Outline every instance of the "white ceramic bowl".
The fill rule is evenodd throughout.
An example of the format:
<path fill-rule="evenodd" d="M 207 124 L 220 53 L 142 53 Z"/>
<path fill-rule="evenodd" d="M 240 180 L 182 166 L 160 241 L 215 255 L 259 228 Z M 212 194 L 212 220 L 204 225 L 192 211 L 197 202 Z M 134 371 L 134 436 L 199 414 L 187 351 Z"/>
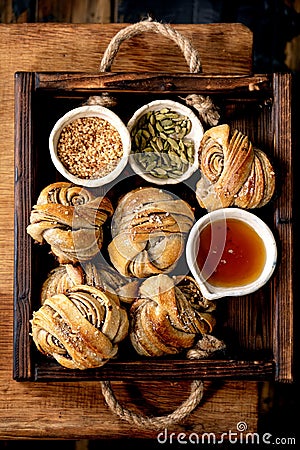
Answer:
<path fill-rule="evenodd" d="M 125 167 L 127 163 L 131 147 L 131 140 L 129 132 L 126 126 L 116 114 L 107 108 L 97 105 L 92 105 L 88 106 L 82 106 L 69 111 L 56 122 L 49 136 L 49 143 L 50 155 L 53 163 L 57 170 L 67 179 L 75 184 L 90 187 L 96 187 L 101 186 L 113 181 L 117 177 L 118 177 Z M 89 117 L 96 117 L 101 118 L 109 122 L 118 132 L 120 136 L 123 148 L 123 154 L 115 168 L 107 174 L 99 178 L 92 178 L 88 179 L 78 177 L 68 171 L 57 156 L 57 146 L 62 129 L 75 120 L 81 118 L 87 118 Z"/>
<path fill-rule="evenodd" d="M 189 178 L 198 168 L 198 151 L 202 137 L 204 132 L 203 127 L 199 119 L 190 108 L 178 102 L 170 100 L 155 100 L 143 106 L 136 111 L 127 124 L 130 133 L 137 122 L 143 115 L 150 111 L 158 111 L 164 108 L 170 108 L 171 110 L 189 118 L 192 123 L 191 131 L 184 137 L 193 141 L 194 145 L 194 161 L 182 175 L 178 176 L 178 178 L 159 178 L 150 174 L 151 173 L 145 171 L 141 165 L 137 163 L 132 152 L 129 158 L 129 162 L 134 172 L 147 181 L 160 185 L 171 184 L 177 184 Z"/>
<path fill-rule="evenodd" d="M 204 297 L 210 300 L 214 300 L 219 298 L 231 296 L 241 296 L 255 292 L 265 284 L 271 277 L 275 268 L 277 260 L 277 247 L 274 235 L 266 223 L 254 214 L 242 209 L 236 208 L 222 208 L 209 213 L 200 218 L 194 225 L 191 230 L 187 241 L 186 250 L 186 257 L 188 266 L 191 272 L 198 284 Z M 258 234 L 264 243 L 266 256 L 264 265 L 260 273 L 257 278 L 247 284 L 229 287 L 217 286 L 209 282 L 202 274 L 197 263 L 197 256 L 199 248 L 201 231 L 210 223 L 231 218 L 246 222 Z"/>

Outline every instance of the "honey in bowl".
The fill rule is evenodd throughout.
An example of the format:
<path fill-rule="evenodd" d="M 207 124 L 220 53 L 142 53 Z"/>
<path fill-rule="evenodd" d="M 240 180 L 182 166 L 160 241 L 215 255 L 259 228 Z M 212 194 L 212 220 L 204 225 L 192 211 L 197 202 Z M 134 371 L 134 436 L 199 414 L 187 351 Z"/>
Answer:
<path fill-rule="evenodd" d="M 247 285 L 255 281 L 261 274 L 264 268 L 266 261 L 266 250 L 265 245 L 262 239 L 252 226 L 241 220 L 234 218 L 222 219 L 210 222 L 201 230 L 199 238 L 199 247 L 197 255 L 197 263 L 203 278 L 208 281 L 211 285 L 221 287 L 234 287 Z"/>

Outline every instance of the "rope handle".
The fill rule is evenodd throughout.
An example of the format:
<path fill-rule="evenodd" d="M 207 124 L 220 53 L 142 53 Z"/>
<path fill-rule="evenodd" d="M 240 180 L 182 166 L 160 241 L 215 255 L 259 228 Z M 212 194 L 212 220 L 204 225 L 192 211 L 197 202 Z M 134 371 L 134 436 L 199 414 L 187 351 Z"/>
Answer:
<path fill-rule="evenodd" d="M 122 42 L 144 32 L 150 31 L 161 34 L 171 39 L 178 45 L 182 52 L 189 67 L 191 73 L 198 73 L 202 71 L 199 53 L 193 46 L 190 40 L 169 25 L 154 21 L 150 18 L 128 26 L 121 30 L 112 38 L 103 55 L 100 65 L 100 72 L 109 72 L 120 47 Z M 192 106 L 198 113 L 201 120 L 205 123 L 211 126 L 217 125 L 220 117 L 218 109 L 213 103 L 209 96 L 191 94 L 183 98 L 188 106 Z M 107 107 L 115 106 L 115 99 L 107 93 L 102 93 L 102 96 L 94 96 L 89 99 L 87 104 L 98 104 Z"/>
<path fill-rule="evenodd" d="M 201 65 L 199 53 L 192 45 L 191 41 L 169 25 L 154 21 L 150 18 L 147 20 L 141 21 L 126 27 L 118 32 L 111 40 L 103 56 L 100 66 L 100 72 L 109 72 L 122 42 L 139 34 L 150 31 L 160 34 L 174 41 L 178 45 L 182 52 L 189 67 L 190 73 L 196 73 L 201 72 Z"/>
<path fill-rule="evenodd" d="M 107 404 L 111 410 L 122 419 L 136 426 L 151 429 L 160 429 L 165 428 L 182 421 L 198 406 L 203 396 L 203 382 L 200 380 L 194 380 L 191 384 L 191 392 L 188 398 L 176 409 L 171 413 L 167 415 L 153 417 L 141 415 L 126 408 L 121 405 L 116 398 L 109 381 L 102 381 L 101 384 L 102 393 Z"/>
<path fill-rule="evenodd" d="M 117 400 L 109 381 L 104 381 L 100 382 L 102 393 L 108 406 L 114 414 L 118 415 L 121 419 L 125 420 L 133 425 L 145 428 L 156 429 L 166 428 L 177 423 L 181 422 L 191 414 L 201 402 L 203 396 L 204 386 L 202 380 L 192 380 L 189 397 L 184 402 L 171 413 L 167 415 L 154 417 L 147 416 L 135 413 L 122 405 Z M 224 342 L 212 335 L 203 335 L 201 339 L 187 352 L 187 359 L 193 360 L 198 359 L 208 358 L 216 352 L 221 352 L 225 350 L 226 346 Z"/>

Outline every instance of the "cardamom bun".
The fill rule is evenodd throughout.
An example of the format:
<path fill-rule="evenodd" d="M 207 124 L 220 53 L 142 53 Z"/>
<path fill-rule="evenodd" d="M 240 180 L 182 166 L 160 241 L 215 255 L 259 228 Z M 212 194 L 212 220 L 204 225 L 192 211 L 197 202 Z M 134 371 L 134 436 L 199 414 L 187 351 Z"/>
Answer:
<path fill-rule="evenodd" d="M 113 213 L 113 208 L 109 199 L 105 197 L 95 197 L 92 193 L 85 189 L 67 182 L 57 182 L 50 185 L 43 189 L 38 198 L 36 205 L 33 206 L 30 217 L 30 223 L 27 227 L 28 234 L 37 242 L 41 244 L 46 242 L 50 245 L 52 253 L 57 257 L 59 263 L 73 263 L 90 260 L 98 253 L 102 246 L 103 240 L 103 232 L 102 227 L 105 222 Z"/>
<path fill-rule="evenodd" d="M 129 322 L 126 310 L 121 307 L 119 302 L 107 293 L 92 286 L 79 285 L 72 288 L 65 294 L 57 294 L 47 298 L 39 310 L 33 313 L 31 324 L 33 341 L 40 352 L 56 359 L 59 364 L 70 369 L 86 369 L 100 367 L 117 355 L 118 345 L 128 334 Z"/>
<path fill-rule="evenodd" d="M 196 196 L 200 206 L 210 211 L 220 208 L 224 208 L 232 206 L 239 207 L 245 209 L 258 208 L 267 204 L 271 199 L 274 193 L 275 187 L 275 173 L 273 167 L 266 154 L 261 150 L 253 147 L 252 143 L 246 135 L 237 130 L 232 130 L 228 124 L 223 124 L 208 129 L 204 134 L 200 144 L 199 153 L 199 168 L 201 173 L 201 177 L 196 186 Z"/>

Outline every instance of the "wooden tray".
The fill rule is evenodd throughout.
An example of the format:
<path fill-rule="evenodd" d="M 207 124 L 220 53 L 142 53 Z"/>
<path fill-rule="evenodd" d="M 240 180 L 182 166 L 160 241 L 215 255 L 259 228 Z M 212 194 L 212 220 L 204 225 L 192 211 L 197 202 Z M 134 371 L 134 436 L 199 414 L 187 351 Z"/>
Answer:
<path fill-rule="evenodd" d="M 19 381 L 26 380 L 40 381 L 57 380 L 147 380 L 212 379 L 216 378 L 257 380 L 262 379 L 274 379 L 278 381 L 292 381 L 293 351 L 293 238 L 292 127 L 291 111 L 292 81 L 290 74 L 279 74 L 244 76 L 211 76 L 184 74 L 124 73 L 94 74 L 72 73 L 42 73 L 20 72 L 15 74 L 15 265 L 14 288 L 14 345 L 13 378 Z M 33 310 L 39 309 L 39 293 L 41 285 L 50 269 L 56 265 L 47 246 L 36 246 L 26 231 L 31 209 L 43 187 L 62 178 L 51 163 L 48 147 L 48 136 L 55 121 L 71 108 L 81 105 L 90 95 L 98 95 L 103 92 L 110 92 L 118 101 L 114 110 L 126 123 L 136 109 L 151 100 L 162 98 L 177 100 L 191 93 L 209 95 L 220 109 L 222 122 L 228 123 L 247 134 L 254 143 L 268 154 L 274 165 L 277 177 L 276 192 L 271 202 L 264 207 L 253 211 L 269 225 L 276 238 L 279 252 L 276 270 L 271 280 L 261 289 L 255 293 L 244 297 L 218 299 L 218 334 L 226 343 L 227 351 L 216 359 L 190 361 L 181 356 L 170 358 L 144 358 L 120 348 L 120 357 L 97 369 L 83 371 L 66 369 L 38 352 L 30 339 L 30 321 Z M 113 201 L 117 200 L 118 190 L 112 191 Z M 133 184 L 140 185 L 139 177 L 133 177 Z M 128 176 L 132 175 L 128 166 Z"/>

